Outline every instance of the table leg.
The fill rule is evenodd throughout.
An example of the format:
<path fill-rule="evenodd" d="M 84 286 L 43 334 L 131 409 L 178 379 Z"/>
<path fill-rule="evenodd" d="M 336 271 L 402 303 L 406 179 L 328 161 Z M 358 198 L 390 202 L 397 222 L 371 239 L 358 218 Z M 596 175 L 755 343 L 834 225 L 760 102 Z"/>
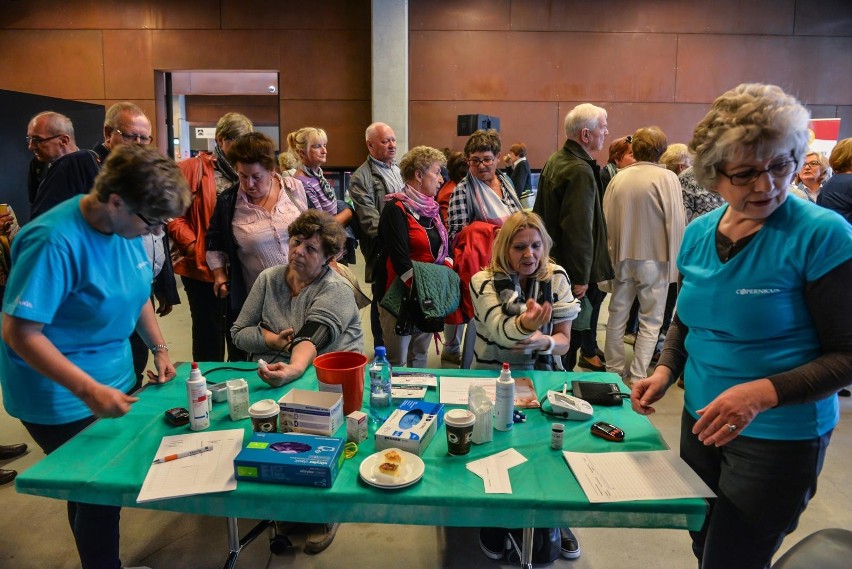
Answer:
<path fill-rule="evenodd" d="M 231 517 L 227 517 L 227 522 L 228 540 L 229 554 L 223 569 L 234 569 L 239 555 L 243 547 L 249 544 L 260 535 L 262 534 L 265 529 L 275 522 L 271 520 L 263 520 L 256 525 L 246 536 L 241 539 L 239 533 L 237 522 L 237 518 Z"/>
<path fill-rule="evenodd" d="M 534 540 L 534 528 L 523 528 L 522 538 L 523 536 L 522 544 L 521 565 L 523 569 L 532 569 L 532 551 Z"/>

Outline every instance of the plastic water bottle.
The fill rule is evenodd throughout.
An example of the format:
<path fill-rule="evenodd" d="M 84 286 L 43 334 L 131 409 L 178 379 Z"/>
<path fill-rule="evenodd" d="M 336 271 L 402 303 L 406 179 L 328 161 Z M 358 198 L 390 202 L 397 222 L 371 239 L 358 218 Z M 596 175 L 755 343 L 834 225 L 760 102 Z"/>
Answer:
<path fill-rule="evenodd" d="M 504 363 L 499 377 L 496 383 L 496 395 L 494 423 L 495 428 L 502 431 L 507 431 L 512 429 L 514 422 L 513 418 L 514 406 L 514 401 L 515 381 L 510 372 L 510 367 L 508 363 Z"/>
<path fill-rule="evenodd" d="M 209 410 L 207 398 L 207 391 L 206 380 L 201 374 L 197 362 L 192 362 L 192 365 L 189 377 L 186 383 L 191 430 L 196 431 L 207 429 L 209 426 Z"/>
<path fill-rule="evenodd" d="M 372 422 L 381 425 L 389 417 L 391 409 L 391 374 L 392 370 L 391 365 L 386 357 L 386 348 L 383 346 L 377 346 L 375 352 L 375 358 L 369 367 L 370 391 L 370 417 Z"/>

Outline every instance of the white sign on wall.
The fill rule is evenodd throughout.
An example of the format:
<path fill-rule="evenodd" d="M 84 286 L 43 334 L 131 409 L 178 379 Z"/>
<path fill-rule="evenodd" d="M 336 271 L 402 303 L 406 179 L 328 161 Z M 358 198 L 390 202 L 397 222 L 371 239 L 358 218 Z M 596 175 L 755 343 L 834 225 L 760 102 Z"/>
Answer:
<path fill-rule="evenodd" d="M 202 127 L 195 127 L 195 138 L 215 139 L 215 127 L 208 127 L 210 128 Z"/>

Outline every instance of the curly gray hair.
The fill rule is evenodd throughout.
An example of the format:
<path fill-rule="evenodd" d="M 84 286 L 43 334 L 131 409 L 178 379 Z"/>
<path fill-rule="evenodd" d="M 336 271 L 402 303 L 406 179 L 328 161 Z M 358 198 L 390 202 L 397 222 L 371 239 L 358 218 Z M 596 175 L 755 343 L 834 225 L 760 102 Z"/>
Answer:
<path fill-rule="evenodd" d="M 693 168 L 697 182 L 703 187 L 711 189 L 715 186 L 718 170 L 721 165 L 749 153 L 759 160 L 767 160 L 781 153 L 788 154 L 800 164 L 807 148 L 809 112 L 792 96 L 787 94 L 778 86 L 753 83 L 740 85 L 717 98 L 709 112 L 696 127 L 688 148 L 694 157 Z"/>

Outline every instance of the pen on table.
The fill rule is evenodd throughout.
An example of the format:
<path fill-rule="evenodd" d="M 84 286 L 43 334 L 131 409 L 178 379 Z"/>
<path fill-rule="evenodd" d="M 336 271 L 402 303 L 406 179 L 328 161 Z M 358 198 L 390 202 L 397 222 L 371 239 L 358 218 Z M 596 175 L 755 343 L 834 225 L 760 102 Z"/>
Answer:
<path fill-rule="evenodd" d="M 200 454 L 204 452 L 213 450 L 213 445 L 206 445 L 200 448 L 188 451 L 178 453 L 170 455 L 160 458 L 154 460 L 153 464 L 163 463 L 186 457 L 195 455 Z"/>

